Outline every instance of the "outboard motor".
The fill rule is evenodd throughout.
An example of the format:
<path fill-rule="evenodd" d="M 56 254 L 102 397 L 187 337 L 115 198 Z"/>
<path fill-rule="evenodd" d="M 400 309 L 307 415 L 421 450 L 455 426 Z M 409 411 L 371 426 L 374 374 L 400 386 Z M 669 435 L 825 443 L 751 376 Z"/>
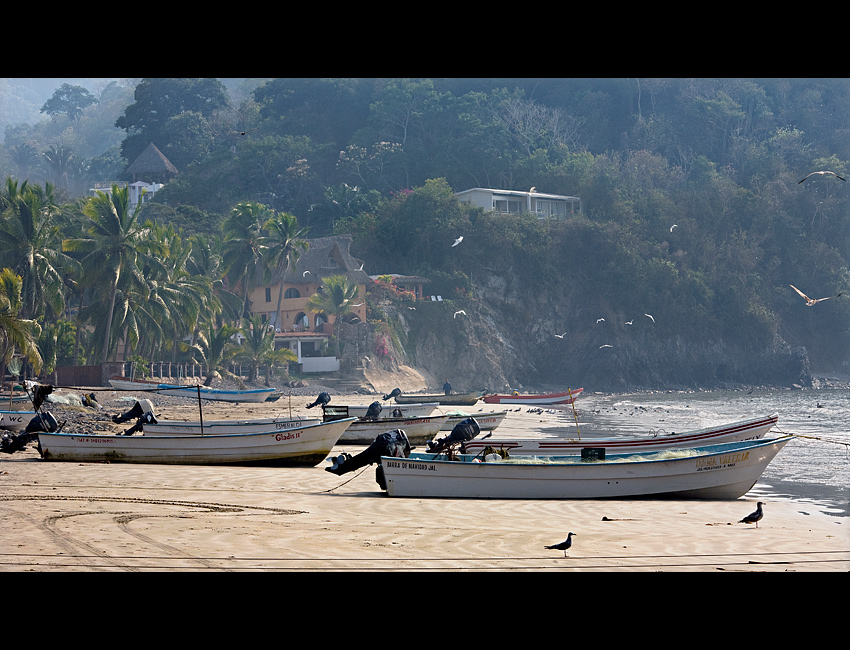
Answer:
<path fill-rule="evenodd" d="M 341 454 L 332 460 L 333 465 L 325 470 L 338 475 L 342 475 L 378 461 L 382 455 L 398 458 L 406 458 L 410 456 L 411 446 L 405 432 L 399 428 L 378 435 L 373 443 L 365 450 L 355 456 L 345 453 Z M 382 489 L 386 489 L 386 484 L 383 473 L 383 469 L 379 463 L 376 473 L 376 480 Z"/>
<path fill-rule="evenodd" d="M 439 453 L 456 443 L 462 443 L 472 439 L 480 433 L 480 426 L 472 416 L 457 423 L 449 435 L 439 440 L 433 441 L 428 441 L 428 453 Z"/>
<path fill-rule="evenodd" d="M 397 397 L 398 396 L 402 394 L 401 390 L 397 387 L 396 388 L 392 390 L 389 394 L 385 395 L 381 398 L 385 401 L 391 398 Z"/>
<path fill-rule="evenodd" d="M 153 412 L 153 404 L 147 399 L 143 399 L 136 402 L 130 410 L 121 415 L 112 416 L 112 421 L 117 424 L 123 423 L 133 419 L 137 419 L 137 423 L 123 434 L 126 435 L 131 435 L 142 428 L 144 424 L 157 422 Z"/>
<path fill-rule="evenodd" d="M 32 399 L 34 410 L 38 411 L 41 406 L 45 401 L 48 395 L 50 395 L 53 391 L 53 385 L 45 385 L 34 382 L 27 382 L 27 386 L 32 394 L 31 400 Z"/>
<path fill-rule="evenodd" d="M 0 436 L 0 451 L 11 454 L 22 449 L 30 442 L 37 441 L 39 432 L 46 432 L 51 433 L 56 432 L 59 428 L 58 423 L 52 414 L 48 412 L 39 412 L 35 416 L 27 425 L 24 432 L 16 434 L 9 432 L 3 432 Z"/>
<path fill-rule="evenodd" d="M 364 417 L 368 419 L 377 419 L 382 411 L 382 407 L 379 401 L 375 401 L 369 405 Z"/>
<path fill-rule="evenodd" d="M 330 395 L 326 392 L 321 392 L 317 397 L 315 401 L 305 407 L 309 409 L 314 407 L 318 405 L 324 406 L 329 403 L 331 399 Z"/>

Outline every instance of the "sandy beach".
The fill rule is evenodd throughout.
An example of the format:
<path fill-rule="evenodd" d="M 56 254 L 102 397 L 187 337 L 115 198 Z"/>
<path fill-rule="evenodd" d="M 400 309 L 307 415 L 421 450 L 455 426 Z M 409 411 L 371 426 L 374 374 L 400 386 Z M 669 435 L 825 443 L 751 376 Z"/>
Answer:
<path fill-rule="evenodd" d="M 850 567 L 850 533 L 847 518 L 830 515 L 813 505 L 792 500 L 766 499 L 764 518 L 757 527 L 737 522 L 755 509 L 757 499 L 746 497 L 733 501 L 628 500 L 607 501 L 540 501 L 390 498 L 376 485 L 374 465 L 340 477 L 323 470 L 327 463 L 309 468 L 170 466 L 42 461 L 33 443 L 23 451 L 0 457 L 0 572 L 259 572 L 263 571 L 472 572 L 518 571 L 535 572 L 846 572 Z M 269 404 L 240 405 L 239 417 L 258 417 L 285 413 L 317 415 L 304 408 L 311 399 L 301 395 Z M 511 412 L 497 431 L 504 435 L 546 428 L 548 415 Z M 161 397 L 158 409 L 170 419 L 197 418 L 198 404 L 185 399 Z M 124 431 L 128 425 L 114 425 L 106 418 L 133 405 L 99 392 L 104 410 L 97 427 L 104 431 Z M 232 404 L 204 402 L 205 419 L 234 417 Z M 377 396 L 334 396 L 335 404 L 370 403 Z M 573 531 L 573 546 L 567 553 L 543 547 L 563 541 Z M 345 444 L 334 449 L 356 454 L 364 447 Z"/>

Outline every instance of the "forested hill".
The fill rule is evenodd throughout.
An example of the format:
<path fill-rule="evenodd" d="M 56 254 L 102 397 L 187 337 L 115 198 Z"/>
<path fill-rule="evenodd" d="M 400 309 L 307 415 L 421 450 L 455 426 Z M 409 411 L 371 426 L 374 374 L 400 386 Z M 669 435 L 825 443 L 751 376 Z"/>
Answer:
<path fill-rule="evenodd" d="M 745 367 L 795 377 L 806 370 L 850 372 L 850 226 L 847 177 L 850 158 L 850 79 L 684 79 L 635 78 L 575 79 L 280 79 L 141 80 L 110 127 L 121 135 L 106 153 L 88 150 L 101 175 L 117 173 L 152 141 L 180 171 L 145 209 L 148 217 L 196 232 L 218 232 L 223 217 L 240 201 L 255 201 L 295 215 L 312 236 L 352 233 L 352 252 L 371 274 L 393 272 L 428 277 L 432 290 L 472 313 L 477 307 L 513 317 L 498 324 L 499 334 L 529 350 L 547 350 L 528 373 L 543 372 L 554 381 L 576 363 L 618 374 L 624 383 L 661 385 L 715 372 L 740 380 Z M 451 194 L 475 186 L 580 196 L 583 212 L 557 224 L 522 215 L 500 217 L 459 206 Z M 61 117 L 53 114 L 51 125 L 7 128 L 4 149 L 7 168 L 16 173 L 11 151 L 23 142 L 46 149 Z M 65 133 L 69 143 L 86 128 L 104 104 L 92 104 Z M 790 284 L 814 298 L 844 295 L 808 307 Z M 607 350 L 621 355 L 599 362 L 595 355 Z M 466 236 L 461 246 L 450 248 L 458 234 Z M 833 175 L 805 176 L 825 169 Z"/>

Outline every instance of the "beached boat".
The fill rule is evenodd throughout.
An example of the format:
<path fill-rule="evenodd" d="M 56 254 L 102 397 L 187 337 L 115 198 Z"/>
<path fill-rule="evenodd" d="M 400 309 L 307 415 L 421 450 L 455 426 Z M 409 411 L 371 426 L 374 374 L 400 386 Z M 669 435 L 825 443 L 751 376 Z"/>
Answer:
<path fill-rule="evenodd" d="M 15 431 L 23 431 L 29 423 L 36 415 L 36 411 L 14 410 L 0 410 L 0 429 Z"/>
<path fill-rule="evenodd" d="M 67 433 L 38 433 L 39 450 L 43 459 L 51 461 L 149 463 L 150 464 L 193 464 L 209 465 L 232 464 L 295 465 L 315 466 L 327 457 L 347 427 L 353 422 L 354 417 L 271 432 L 241 434 L 152 436 L 144 435 L 86 435 Z"/>
<path fill-rule="evenodd" d="M 409 404 L 419 402 L 436 402 L 442 405 L 469 406 L 476 404 L 480 398 L 484 395 L 484 391 L 477 391 L 468 393 L 447 395 L 441 394 L 412 394 L 408 395 L 402 394 L 394 396 L 395 402 L 399 404 Z"/>
<path fill-rule="evenodd" d="M 747 493 L 761 476 L 770 462 L 793 436 L 774 439 L 736 442 L 701 447 L 640 454 L 614 454 L 604 460 L 586 461 L 574 456 L 534 457 L 503 459 L 497 454 L 486 456 L 484 462 L 471 455 L 463 455 L 448 461 L 445 455 L 411 453 L 408 458 L 381 456 L 380 461 L 384 489 L 393 497 L 493 498 L 500 499 L 558 499 L 647 498 L 665 497 L 683 499 L 736 499 Z"/>
<path fill-rule="evenodd" d="M 569 391 L 545 394 L 521 394 L 517 393 L 509 394 L 491 394 L 485 395 L 481 398 L 485 403 L 496 404 L 517 404 L 533 406 L 540 405 L 571 404 L 582 392 L 584 388 L 578 388 Z"/>
<path fill-rule="evenodd" d="M 505 418 L 508 411 L 500 411 L 473 413 L 467 413 L 459 411 L 452 411 L 445 414 L 449 417 L 441 427 L 441 431 L 452 431 L 458 423 L 470 417 L 474 418 L 478 424 L 481 431 L 493 431 Z"/>
<path fill-rule="evenodd" d="M 275 388 L 250 389 L 240 390 L 217 389 L 205 386 L 183 386 L 139 379 L 131 380 L 119 377 L 109 378 L 110 385 L 117 390 L 141 392 L 151 392 L 163 395 L 172 395 L 192 398 L 199 396 L 203 399 L 219 401 L 256 403 L 266 401 L 273 401 Z"/>
<path fill-rule="evenodd" d="M 439 402 L 435 402 L 388 405 L 383 405 L 379 418 L 393 417 L 393 412 L 398 408 L 401 412 L 403 417 L 419 417 L 431 415 L 435 409 L 439 406 Z M 348 405 L 348 411 L 350 415 L 358 417 L 364 417 L 370 405 Z"/>
<path fill-rule="evenodd" d="M 378 435 L 397 429 L 403 430 L 411 444 L 424 443 L 436 435 L 449 416 L 441 415 L 405 418 L 359 418 L 352 422 L 340 438 L 340 443 L 372 444 Z M 335 406 L 325 405 L 323 409 L 323 421 L 327 422 L 350 416 L 346 406 Z"/>
<path fill-rule="evenodd" d="M 580 455 L 584 449 L 603 449 L 607 453 L 631 453 L 699 446 L 729 442 L 762 439 L 778 421 L 778 413 L 764 417 L 756 418 L 675 434 L 648 436 L 627 436 L 572 438 L 495 439 L 491 438 L 470 440 L 463 443 L 465 452 L 471 454 L 477 454 L 488 447 L 506 450 L 511 456 L 522 455 Z"/>
<path fill-rule="evenodd" d="M 7 395 L 0 396 L 0 409 L 16 411 L 21 410 L 27 411 L 33 408 L 32 398 L 27 395 Z"/>
<path fill-rule="evenodd" d="M 158 420 L 154 423 L 142 423 L 142 429 L 145 435 L 153 436 L 189 434 L 194 435 L 220 435 L 254 433 L 267 433 L 303 427 L 303 426 L 321 423 L 322 419 L 297 416 L 291 417 L 277 417 L 234 420 L 176 420 Z"/>

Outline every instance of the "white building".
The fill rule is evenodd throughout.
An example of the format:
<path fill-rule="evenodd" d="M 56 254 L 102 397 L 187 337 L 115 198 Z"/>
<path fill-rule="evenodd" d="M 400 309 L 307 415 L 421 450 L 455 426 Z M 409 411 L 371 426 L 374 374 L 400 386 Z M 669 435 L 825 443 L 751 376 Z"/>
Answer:
<path fill-rule="evenodd" d="M 529 191 L 518 191 L 483 188 L 473 188 L 455 193 L 459 201 L 471 204 L 488 211 L 503 213 L 513 213 L 526 212 L 537 214 L 539 218 L 549 218 L 562 219 L 581 210 L 580 197 L 541 193 L 534 188 Z"/>

